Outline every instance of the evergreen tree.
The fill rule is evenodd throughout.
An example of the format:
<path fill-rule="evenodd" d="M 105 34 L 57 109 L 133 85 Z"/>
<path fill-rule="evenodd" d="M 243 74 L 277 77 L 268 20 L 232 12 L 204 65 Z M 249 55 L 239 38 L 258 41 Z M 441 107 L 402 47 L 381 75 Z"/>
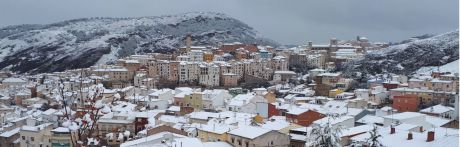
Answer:
<path fill-rule="evenodd" d="M 328 115 L 326 124 L 318 125 L 313 126 L 313 127 L 310 133 L 310 137 L 308 137 L 314 140 L 312 140 L 313 146 L 324 147 L 336 147 L 341 146 L 340 141 L 341 126 L 333 126 L 331 123 L 331 119 L 335 119 L 338 115 Z"/>
<path fill-rule="evenodd" d="M 378 133 L 378 127 L 375 125 L 374 124 L 374 128 L 369 132 L 370 136 L 367 140 L 367 143 L 370 144 L 370 147 L 381 147 L 384 146 L 380 143 L 379 138 L 383 137 Z"/>

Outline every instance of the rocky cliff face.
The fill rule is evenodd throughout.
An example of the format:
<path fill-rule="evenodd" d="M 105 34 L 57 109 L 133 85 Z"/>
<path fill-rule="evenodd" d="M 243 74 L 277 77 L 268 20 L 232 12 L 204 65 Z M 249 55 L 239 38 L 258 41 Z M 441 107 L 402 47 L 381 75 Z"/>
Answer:
<path fill-rule="evenodd" d="M 100 64 L 113 62 L 117 59 L 123 57 L 133 54 L 138 54 L 154 52 L 168 52 L 179 47 L 184 45 L 184 41 L 187 34 L 191 34 L 193 38 L 193 45 L 216 45 L 219 43 L 228 43 L 232 42 L 251 43 L 255 44 L 277 46 L 276 42 L 261 37 L 254 29 L 240 21 L 220 13 L 187 13 L 183 14 L 153 17 L 125 18 L 88 18 L 71 20 L 47 25 L 22 25 L 5 27 L 0 29 L 0 69 L 9 69 L 21 73 L 27 72 L 34 73 L 60 71 L 77 68 L 88 67 L 95 64 Z"/>

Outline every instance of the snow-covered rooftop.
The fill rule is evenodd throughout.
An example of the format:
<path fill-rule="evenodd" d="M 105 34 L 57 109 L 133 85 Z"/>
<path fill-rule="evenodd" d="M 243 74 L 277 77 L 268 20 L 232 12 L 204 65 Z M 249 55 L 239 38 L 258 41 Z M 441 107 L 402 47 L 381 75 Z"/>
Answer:
<path fill-rule="evenodd" d="M 427 143 L 427 135 L 428 131 L 424 131 L 423 133 L 416 132 L 412 132 L 413 139 L 409 140 L 407 139 L 409 131 L 401 130 L 396 130 L 394 134 L 390 134 L 390 127 L 380 128 L 379 127 L 378 132 L 382 137 L 379 137 L 379 141 L 383 146 L 394 147 L 402 146 L 407 147 L 455 147 L 459 145 L 459 136 L 458 129 L 450 129 L 446 128 L 444 129 L 439 129 L 439 131 L 435 131 L 435 136 L 433 141 Z M 364 142 L 370 137 L 370 133 L 365 133 L 352 137 L 351 140 L 354 141 Z"/>
<path fill-rule="evenodd" d="M 438 105 L 433 106 L 420 110 L 420 112 L 424 113 L 439 114 L 445 113 L 450 111 L 454 111 L 455 109 L 451 107 L 440 105 L 442 104 L 438 104 Z"/>
<path fill-rule="evenodd" d="M 253 139 L 269 132 L 271 131 L 268 129 L 263 128 L 259 127 L 251 126 L 240 126 L 239 128 L 232 130 L 229 132 L 227 133 L 234 135 L 250 139 Z"/>
<path fill-rule="evenodd" d="M 52 132 L 60 132 L 61 133 L 70 132 L 70 129 L 68 128 L 63 127 L 59 127 L 57 128 L 52 130 Z"/>
<path fill-rule="evenodd" d="M 400 120 L 416 117 L 426 116 L 425 114 L 414 112 L 404 112 L 400 113 L 397 113 L 392 115 L 382 116 L 385 118 Z"/>
<path fill-rule="evenodd" d="M 369 115 L 365 115 L 365 116 L 356 121 L 356 122 L 360 123 L 369 124 L 383 124 L 384 122 L 384 118 L 377 116 Z"/>

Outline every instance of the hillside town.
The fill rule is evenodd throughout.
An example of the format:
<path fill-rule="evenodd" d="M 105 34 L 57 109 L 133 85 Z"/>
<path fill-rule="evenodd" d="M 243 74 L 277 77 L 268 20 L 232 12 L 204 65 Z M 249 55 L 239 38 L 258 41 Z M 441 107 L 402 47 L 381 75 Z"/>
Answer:
<path fill-rule="evenodd" d="M 0 74 L 0 147 L 77 147 L 81 146 L 142 147 L 156 146 L 185 147 L 301 147 L 336 146 L 359 147 L 383 146 L 394 147 L 403 145 L 409 147 L 453 147 L 459 145 L 459 72 L 447 72 L 438 70 L 410 75 L 387 73 L 372 76 L 363 81 L 347 74 L 342 71 L 344 63 L 363 58 L 368 52 L 379 51 L 389 47 L 388 43 L 371 42 L 365 37 L 359 36 L 354 40 L 340 40 L 332 37 L 326 44 L 307 42 L 303 45 L 284 49 L 274 47 L 240 43 L 222 43 L 216 46 L 209 45 L 197 46 L 192 35 L 185 37 L 185 45 L 170 53 L 151 53 L 127 56 L 111 64 L 102 64 L 59 72 L 35 74 L 18 74 L 4 70 Z"/>

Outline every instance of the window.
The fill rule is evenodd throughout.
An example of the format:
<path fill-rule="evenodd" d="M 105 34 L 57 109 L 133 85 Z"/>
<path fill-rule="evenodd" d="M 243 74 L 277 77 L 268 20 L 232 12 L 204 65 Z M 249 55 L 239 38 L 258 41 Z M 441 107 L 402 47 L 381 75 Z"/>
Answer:
<path fill-rule="evenodd" d="M 246 147 L 249 147 L 249 142 L 247 140 L 246 143 L 245 141 Z"/>
<path fill-rule="evenodd" d="M 22 136 L 22 140 L 25 140 L 25 136 Z"/>
<path fill-rule="evenodd" d="M 31 137 L 31 141 L 34 141 L 34 137 Z"/>
<path fill-rule="evenodd" d="M 275 144 L 273 143 L 275 142 L 271 141 L 271 145 Z"/>
<path fill-rule="evenodd" d="M 238 140 L 238 145 L 240 145 L 241 147 L 242 143 L 241 140 Z"/>

